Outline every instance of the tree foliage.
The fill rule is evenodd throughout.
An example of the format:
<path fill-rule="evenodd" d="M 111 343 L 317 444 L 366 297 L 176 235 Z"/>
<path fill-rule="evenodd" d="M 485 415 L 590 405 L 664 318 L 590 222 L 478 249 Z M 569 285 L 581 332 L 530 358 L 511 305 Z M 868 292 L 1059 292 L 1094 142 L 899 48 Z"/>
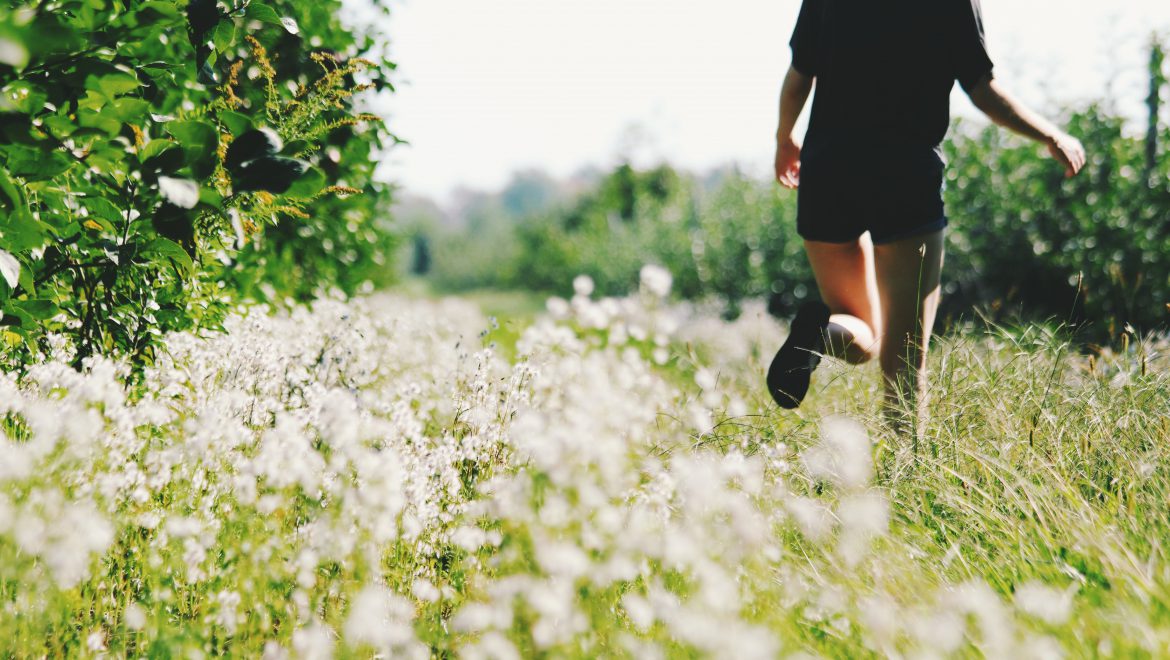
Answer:
<path fill-rule="evenodd" d="M 390 62 L 360 58 L 372 42 L 349 33 L 335 17 L 341 2 L 241 1 L 228 5 L 213 0 L 124 2 L 61 0 L 0 7 L 0 320 L 5 356 L 9 365 L 43 349 L 49 332 L 66 336 L 78 366 L 92 353 L 125 353 L 139 366 L 153 360 L 157 337 L 170 330 L 218 327 L 227 305 L 241 297 L 282 297 L 333 284 L 352 289 L 358 285 L 331 266 L 315 266 L 343 251 L 354 262 L 381 249 L 373 228 L 382 195 L 372 180 L 371 153 L 391 138 L 375 116 L 358 111 L 354 95 L 370 88 L 389 88 Z"/>
<path fill-rule="evenodd" d="M 945 194 L 950 220 L 943 317 L 970 316 L 973 309 L 990 318 L 1089 322 L 1081 337 L 1098 341 L 1116 338 L 1127 326 L 1146 331 L 1167 326 L 1170 289 L 1170 161 L 1161 156 L 1147 169 L 1145 139 L 1123 132 L 1123 120 L 1093 104 L 1068 118 L 1069 130 L 1082 139 L 1090 156 L 1087 167 L 1077 178 L 1065 180 L 1062 169 L 1038 147 L 995 128 L 959 124 L 945 149 L 949 163 Z M 565 293 L 576 274 L 590 274 L 602 295 L 620 295 L 637 286 L 640 265 L 654 262 L 671 270 L 680 297 L 721 299 L 733 315 L 744 298 L 766 298 L 772 311 L 785 317 L 817 291 L 795 229 L 796 193 L 733 172 L 722 174 L 714 185 L 665 167 L 639 172 L 623 164 L 579 196 L 538 214 L 481 225 L 487 234 L 435 240 L 434 278 L 445 285 L 514 287 Z M 514 246 L 493 250 L 496 259 L 480 262 L 465 256 L 478 245 Z M 1163 128 L 1158 144 L 1170 144 L 1170 132 Z"/>

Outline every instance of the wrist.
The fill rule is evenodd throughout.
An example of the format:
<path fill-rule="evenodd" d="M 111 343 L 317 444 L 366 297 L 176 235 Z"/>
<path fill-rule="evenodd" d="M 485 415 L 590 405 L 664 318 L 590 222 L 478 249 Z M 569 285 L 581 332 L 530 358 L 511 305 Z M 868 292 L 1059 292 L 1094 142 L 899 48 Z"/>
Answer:
<path fill-rule="evenodd" d="M 1054 146 L 1058 144 L 1063 136 L 1064 135 L 1062 131 L 1055 127 L 1049 127 L 1041 130 L 1042 141 L 1047 145 Z"/>

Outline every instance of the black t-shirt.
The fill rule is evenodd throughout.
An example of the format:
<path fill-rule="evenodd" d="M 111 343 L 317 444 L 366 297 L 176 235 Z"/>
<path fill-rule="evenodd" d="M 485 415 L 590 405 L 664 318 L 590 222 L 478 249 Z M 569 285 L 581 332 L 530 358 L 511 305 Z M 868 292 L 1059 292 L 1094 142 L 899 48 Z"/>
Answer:
<path fill-rule="evenodd" d="M 967 92 L 991 72 L 993 65 L 986 51 L 979 0 L 804 0 L 791 41 L 793 67 L 802 74 L 816 77 L 816 89 L 804 154 L 874 147 L 901 149 L 937 148 L 945 136 L 950 122 L 949 94 L 956 79 Z"/>

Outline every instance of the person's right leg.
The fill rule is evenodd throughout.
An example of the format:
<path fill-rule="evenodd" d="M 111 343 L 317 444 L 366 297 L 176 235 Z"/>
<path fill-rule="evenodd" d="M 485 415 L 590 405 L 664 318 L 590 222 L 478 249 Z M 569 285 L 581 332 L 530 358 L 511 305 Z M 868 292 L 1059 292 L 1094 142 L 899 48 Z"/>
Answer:
<path fill-rule="evenodd" d="M 861 364 L 878 356 L 880 348 L 876 329 L 881 327 L 881 315 L 875 273 L 873 245 L 867 232 L 855 241 L 844 243 L 831 243 L 805 240 L 805 247 L 823 302 L 829 307 L 831 314 L 827 332 L 826 354 L 854 364 Z"/>
<path fill-rule="evenodd" d="M 940 284 L 944 250 L 943 230 L 932 232 L 875 246 L 874 251 L 877 286 L 881 302 L 881 311 L 884 322 L 881 337 L 880 361 L 885 380 L 886 414 L 898 421 L 912 421 L 918 428 L 924 413 L 922 406 L 926 380 L 924 374 L 926 354 L 940 297 Z M 904 406 L 912 412 L 912 420 L 898 420 L 898 413 Z"/>

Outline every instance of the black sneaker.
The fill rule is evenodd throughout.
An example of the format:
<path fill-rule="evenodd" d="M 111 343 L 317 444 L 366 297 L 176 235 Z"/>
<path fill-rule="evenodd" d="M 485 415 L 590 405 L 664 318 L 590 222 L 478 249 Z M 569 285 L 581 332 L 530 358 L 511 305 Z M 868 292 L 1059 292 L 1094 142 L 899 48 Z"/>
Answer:
<path fill-rule="evenodd" d="M 830 315 L 829 307 L 818 301 L 809 301 L 802 304 L 791 324 L 789 336 L 774 358 L 767 374 L 767 383 L 770 393 L 779 406 L 786 409 L 793 409 L 799 406 L 808 391 L 811 374 L 819 364 L 825 348 L 825 333 Z"/>

